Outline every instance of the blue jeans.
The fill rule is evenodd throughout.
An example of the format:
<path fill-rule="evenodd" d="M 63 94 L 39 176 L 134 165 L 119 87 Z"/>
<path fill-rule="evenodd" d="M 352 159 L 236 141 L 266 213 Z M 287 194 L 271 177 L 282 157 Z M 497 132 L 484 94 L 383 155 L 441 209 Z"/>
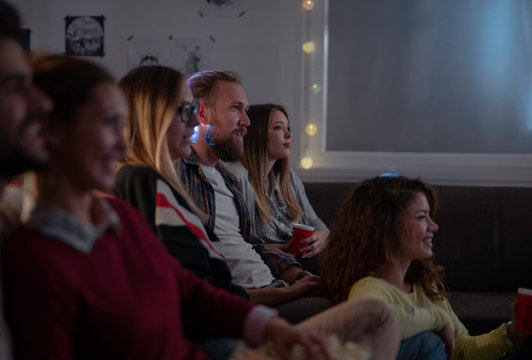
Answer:
<path fill-rule="evenodd" d="M 440 337 L 434 333 L 426 331 L 428 332 L 423 332 L 406 339 L 401 342 L 398 354 L 395 360 L 446 360 L 447 358 L 444 345 Z"/>
<path fill-rule="evenodd" d="M 216 338 L 209 340 L 200 342 L 199 344 L 203 351 L 208 355 L 209 359 L 218 360 L 225 360 L 229 359 L 232 354 L 237 346 L 240 342 L 242 341 L 234 338 Z"/>

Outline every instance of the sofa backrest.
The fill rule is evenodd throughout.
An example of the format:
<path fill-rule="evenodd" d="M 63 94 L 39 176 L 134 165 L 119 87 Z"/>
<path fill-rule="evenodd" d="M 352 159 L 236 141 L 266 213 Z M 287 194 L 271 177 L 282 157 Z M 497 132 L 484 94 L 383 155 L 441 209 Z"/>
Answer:
<path fill-rule="evenodd" d="M 532 188 L 439 186 L 433 186 L 439 195 L 440 205 L 434 219 L 440 227 L 434 239 L 435 262 L 444 266 L 446 271 L 446 281 L 452 291 L 516 291 L 517 287 L 525 287 L 532 288 Z M 339 208 L 356 184 L 350 183 L 315 183 L 307 182 L 305 186 L 308 197 L 318 215 L 327 225 L 331 225 Z"/>

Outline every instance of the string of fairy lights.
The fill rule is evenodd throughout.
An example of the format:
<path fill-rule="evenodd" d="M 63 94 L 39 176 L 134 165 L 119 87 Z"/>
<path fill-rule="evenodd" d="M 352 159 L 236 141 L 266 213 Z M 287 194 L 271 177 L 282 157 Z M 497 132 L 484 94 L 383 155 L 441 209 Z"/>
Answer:
<path fill-rule="evenodd" d="M 310 20 L 311 18 L 310 13 L 314 7 L 314 0 L 302 0 L 302 7 L 306 13 L 305 16 L 305 38 L 302 47 L 304 54 L 304 67 L 305 71 L 304 80 L 304 102 L 303 121 L 307 123 L 305 127 L 305 132 L 309 137 L 317 135 L 318 129 L 317 125 L 310 120 L 309 108 L 310 106 L 310 99 L 311 95 L 315 95 L 321 93 L 321 87 L 318 83 L 310 84 L 310 56 L 315 52 L 316 48 L 315 44 L 311 39 L 311 25 Z M 303 169 L 310 169 L 314 166 L 313 159 L 306 152 L 309 146 L 305 146 L 304 156 L 301 158 L 300 165 Z M 304 139 L 303 143 L 307 143 L 307 139 Z"/>

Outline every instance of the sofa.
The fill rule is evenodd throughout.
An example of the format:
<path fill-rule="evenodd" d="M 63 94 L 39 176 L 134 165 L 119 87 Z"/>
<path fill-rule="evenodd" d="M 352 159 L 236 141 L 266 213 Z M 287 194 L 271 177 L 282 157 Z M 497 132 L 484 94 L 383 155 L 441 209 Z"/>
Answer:
<path fill-rule="evenodd" d="M 453 309 L 472 335 L 488 332 L 503 323 L 511 320 L 511 303 L 515 300 L 518 287 L 532 288 L 532 188 L 502 187 L 433 186 L 439 196 L 439 208 L 433 219 L 439 226 L 439 231 L 435 234 L 434 243 L 435 262 L 445 267 L 445 281 L 449 289 L 449 298 Z M 343 182 L 332 182 L 326 183 L 304 182 L 308 197 L 316 212 L 325 223 L 330 226 L 342 202 L 354 188 L 355 184 Z"/>

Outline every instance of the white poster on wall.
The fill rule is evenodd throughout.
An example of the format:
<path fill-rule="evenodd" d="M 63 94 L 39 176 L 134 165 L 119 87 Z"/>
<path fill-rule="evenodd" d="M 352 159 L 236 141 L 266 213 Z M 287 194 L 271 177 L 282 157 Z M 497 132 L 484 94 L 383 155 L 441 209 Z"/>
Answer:
<path fill-rule="evenodd" d="M 209 66 L 212 44 L 211 40 L 198 38 L 171 37 L 165 38 L 159 38 L 139 37 L 133 36 L 129 41 L 129 52 L 128 56 L 130 69 L 138 66 L 147 65 L 160 65 L 172 67 L 186 75 L 189 75 L 208 68 Z"/>

